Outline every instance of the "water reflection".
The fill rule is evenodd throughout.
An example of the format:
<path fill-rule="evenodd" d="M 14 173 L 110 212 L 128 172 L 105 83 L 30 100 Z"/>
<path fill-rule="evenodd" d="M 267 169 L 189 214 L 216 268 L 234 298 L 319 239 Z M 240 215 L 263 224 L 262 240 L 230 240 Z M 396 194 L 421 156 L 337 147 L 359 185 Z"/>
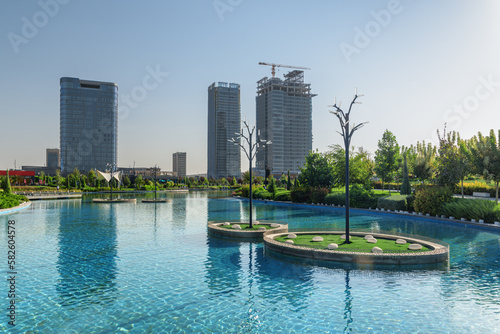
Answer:
<path fill-rule="evenodd" d="M 117 255 L 116 228 L 116 206 L 109 204 L 103 204 L 93 209 L 100 211 L 90 215 L 85 215 L 82 210 L 71 210 L 60 216 L 59 235 L 59 248 L 57 266 L 60 278 L 56 287 L 62 306 L 72 306 L 85 307 L 91 304 L 97 304 L 108 303 L 116 299 L 116 259 Z M 71 214 L 71 218 L 66 217 Z"/>

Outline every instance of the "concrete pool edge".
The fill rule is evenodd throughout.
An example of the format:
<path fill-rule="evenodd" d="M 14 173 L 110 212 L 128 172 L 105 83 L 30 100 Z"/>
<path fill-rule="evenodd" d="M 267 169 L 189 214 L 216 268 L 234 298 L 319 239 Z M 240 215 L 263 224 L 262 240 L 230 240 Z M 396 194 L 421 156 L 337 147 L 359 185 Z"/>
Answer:
<path fill-rule="evenodd" d="M 413 238 L 381 233 L 363 232 L 351 232 L 350 235 L 363 236 L 369 234 L 379 238 L 390 239 L 395 239 L 402 238 L 413 243 L 418 243 L 433 249 L 430 251 L 411 253 L 372 253 L 352 252 L 312 248 L 283 243 L 275 240 L 276 237 L 283 235 L 287 233 L 276 233 L 273 231 L 268 231 L 264 236 L 264 247 L 268 250 L 275 252 L 300 258 L 304 258 L 324 261 L 353 263 L 358 264 L 402 265 L 411 265 L 432 264 L 441 263 L 449 261 L 449 247 L 432 242 L 412 237 Z M 338 231 L 309 231 L 307 232 L 293 232 L 296 234 L 312 234 L 316 235 L 335 234 L 343 234 L 346 232 Z"/>
<path fill-rule="evenodd" d="M 0 215 L 8 214 L 10 213 L 14 213 L 27 208 L 31 206 L 31 202 L 30 201 L 22 203 L 18 206 L 10 208 L 4 209 L 0 209 Z"/>

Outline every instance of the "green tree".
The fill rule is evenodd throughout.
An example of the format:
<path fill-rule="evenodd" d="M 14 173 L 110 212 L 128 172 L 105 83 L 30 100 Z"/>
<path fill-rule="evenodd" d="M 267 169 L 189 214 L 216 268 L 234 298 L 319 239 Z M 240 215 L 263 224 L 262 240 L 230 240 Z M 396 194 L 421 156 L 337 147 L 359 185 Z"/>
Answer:
<path fill-rule="evenodd" d="M 40 179 L 42 182 L 42 184 L 45 184 L 45 174 L 42 170 L 40 173 Z"/>
<path fill-rule="evenodd" d="M 124 177 L 123 184 L 125 188 L 129 188 L 131 184 L 131 181 L 128 175 L 127 175 Z"/>
<path fill-rule="evenodd" d="M 292 186 L 290 175 L 290 171 L 288 169 L 287 174 L 287 190 L 291 190 Z"/>
<path fill-rule="evenodd" d="M 61 185 L 61 173 L 60 169 L 58 169 L 56 170 L 55 181 L 56 185 L 59 186 Z"/>
<path fill-rule="evenodd" d="M 276 193 L 276 181 L 275 179 L 271 174 L 268 179 L 268 184 L 267 191 L 272 194 L 272 198 L 274 198 Z"/>
<path fill-rule="evenodd" d="M 300 183 L 312 187 L 318 187 L 331 188 L 333 184 L 334 180 L 334 171 L 333 166 L 330 165 L 327 157 L 317 152 L 311 151 L 308 156 L 305 157 L 305 164 L 303 168 L 300 168 L 301 172 L 298 178 Z"/>
<path fill-rule="evenodd" d="M 2 188 L 3 188 L 5 194 L 11 194 L 12 192 L 12 190 L 9 175 L 9 171 L 7 168 L 6 172 L 6 176 L 3 179 L 3 184 Z"/>
<path fill-rule="evenodd" d="M 403 181 L 401 187 L 400 194 L 403 195 L 410 195 L 411 193 L 411 185 L 409 179 L 408 165 L 407 162 L 406 152 L 404 153 L 403 154 Z"/>
<path fill-rule="evenodd" d="M 135 181 L 134 181 L 136 189 L 141 189 L 142 186 L 144 182 L 142 177 L 143 176 L 139 175 L 135 178 Z"/>
<path fill-rule="evenodd" d="M 436 152 L 437 148 L 430 143 L 426 147 L 425 142 L 421 143 L 423 144 L 417 143 L 416 154 L 414 162 L 413 171 L 414 176 L 419 178 L 424 185 L 425 181 L 431 179 L 435 172 L 435 164 Z"/>
<path fill-rule="evenodd" d="M 378 148 L 375 155 L 375 167 L 374 169 L 377 175 L 382 181 L 382 187 L 384 190 L 384 183 L 389 182 L 393 180 L 394 174 L 398 169 L 397 161 L 399 156 L 399 146 L 397 142 L 396 137 L 388 130 L 386 130 L 383 135 L 381 140 L 378 141 Z M 389 191 L 390 193 L 390 186 Z"/>
<path fill-rule="evenodd" d="M 454 131 L 451 133 L 446 134 L 446 127 L 443 134 L 443 137 L 440 136 L 438 130 L 438 135 L 440 143 L 439 151 L 439 155 L 437 159 L 438 172 L 437 179 L 438 184 L 444 186 L 449 186 L 452 188 L 461 180 L 462 196 L 463 198 L 463 181 L 472 171 L 472 164 L 470 160 L 470 153 L 466 144 L 463 140 L 460 139 L 459 134 Z"/>
<path fill-rule="evenodd" d="M 87 178 L 90 186 L 95 187 L 95 182 L 97 178 L 96 173 L 92 168 L 87 174 Z"/>
<path fill-rule="evenodd" d="M 500 176 L 500 129 L 498 132 L 498 140 L 493 129 L 490 132 L 490 136 L 483 136 L 479 132 L 477 137 L 472 138 L 471 155 L 474 156 L 473 161 L 475 170 L 478 174 L 482 174 L 485 178 L 494 182 L 495 184 L 496 198 L 496 202 L 498 205 Z"/>
<path fill-rule="evenodd" d="M 373 163 L 368 152 L 362 148 L 359 148 L 357 152 L 353 146 L 349 151 L 350 158 L 349 169 L 349 183 L 355 184 L 368 185 L 371 177 L 373 176 Z M 329 146 L 331 150 L 326 153 L 329 163 L 333 166 L 334 184 L 337 186 L 345 186 L 345 150 L 339 144 Z"/>
<path fill-rule="evenodd" d="M 242 173 L 242 177 L 244 185 L 245 184 L 249 184 L 250 182 L 250 175 L 249 171 L 246 171 Z"/>

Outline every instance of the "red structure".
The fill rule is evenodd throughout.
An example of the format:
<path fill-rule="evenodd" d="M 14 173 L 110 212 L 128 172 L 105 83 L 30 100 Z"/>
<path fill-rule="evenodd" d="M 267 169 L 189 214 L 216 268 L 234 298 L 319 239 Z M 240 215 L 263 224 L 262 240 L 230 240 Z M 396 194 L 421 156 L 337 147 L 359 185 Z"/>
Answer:
<path fill-rule="evenodd" d="M 14 170 L 9 170 L 9 177 L 16 176 L 30 177 L 35 176 L 35 172 L 33 171 Z M 5 176 L 6 174 L 6 170 L 0 170 L 0 176 Z"/>

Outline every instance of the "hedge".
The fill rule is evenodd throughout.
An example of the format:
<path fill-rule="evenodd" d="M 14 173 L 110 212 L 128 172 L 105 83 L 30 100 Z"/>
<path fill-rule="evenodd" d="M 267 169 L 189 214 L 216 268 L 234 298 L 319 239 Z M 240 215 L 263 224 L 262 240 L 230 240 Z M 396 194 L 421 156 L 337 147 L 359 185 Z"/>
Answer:
<path fill-rule="evenodd" d="M 496 221 L 500 221 L 500 208 L 493 201 L 478 199 L 455 199 L 454 201 L 442 204 L 440 211 L 442 215 L 451 216 L 458 218 L 474 219 L 478 221 L 481 219 L 488 223 L 493 223 Z"/>
<path fill-rule="evenodd" d="M 377 207 L 382 208 L 393 211 L 398 210 L 408 211 L 411 210 L 411 209 L 408 203 L 408 199 L 410 198 L 410 202 L 411 204 L 413 195 L 394 195 L 392 196 L 387 196 L 379 198 L 378 199 Z"/>

